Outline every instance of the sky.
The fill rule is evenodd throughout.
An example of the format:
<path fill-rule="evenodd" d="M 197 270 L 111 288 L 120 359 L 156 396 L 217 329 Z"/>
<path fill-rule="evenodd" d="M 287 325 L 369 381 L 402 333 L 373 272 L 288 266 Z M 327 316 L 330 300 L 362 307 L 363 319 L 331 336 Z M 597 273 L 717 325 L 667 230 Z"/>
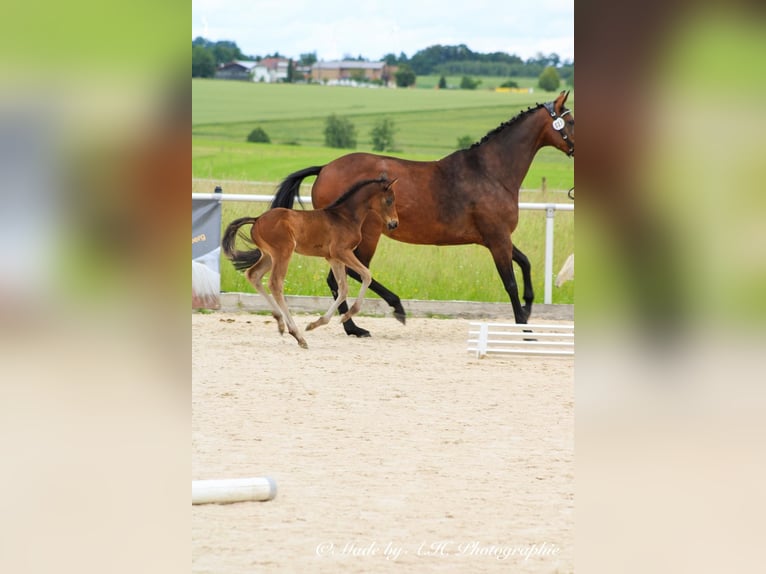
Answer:
<path fill-rule="evenodd" d="M 564 60 L 574 60 L 574 0 L 235 0 L 192 0 L 192 39 L 201 36 L 212 41 L 233 40 L 245 55 L 262 56 L 276 52 L 287 57 L 299 58 L 301 54 L 315 52 L 319 60 L 327 61 L 360 56 L 375 61 L 390 53 L 397 55 L 404 52 L 409 59 L 417 52 L 435 44 L 448 45 L 465 44 L 470 50 L 481 53 L 504 52 L 517 55 L 525 60 L 538 54 L 556 53 Z"/>

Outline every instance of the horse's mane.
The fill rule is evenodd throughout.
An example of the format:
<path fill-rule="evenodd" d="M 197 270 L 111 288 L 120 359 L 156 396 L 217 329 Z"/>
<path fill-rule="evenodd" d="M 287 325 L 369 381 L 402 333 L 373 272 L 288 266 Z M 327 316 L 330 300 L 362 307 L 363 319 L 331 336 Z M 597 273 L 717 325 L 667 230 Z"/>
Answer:
<path fill-rule="evenodd" d="M 501 124 L 489 132 L 479 141 L 473 144 L 470 149 L 474 148 L 479 146 L 495 135 L 521 120 L 522 118 L 544 106 L 544 104 L 536 104 L 536 107 L 529 107 L 525 110 L 523 110 L 515 116 Z"/>
<path fill-rule="evenodd" d="M 381 177 L 376 179 L 368 179 L 359 181 L 353 184 L 352 187 L 345 192 L 329 205 L 326 207 L 329 208 L 335 207 L 344 202 L 363 187 L 369 184 L 374 183 L 382 183 L 387 181 L 386 177 Z"/>

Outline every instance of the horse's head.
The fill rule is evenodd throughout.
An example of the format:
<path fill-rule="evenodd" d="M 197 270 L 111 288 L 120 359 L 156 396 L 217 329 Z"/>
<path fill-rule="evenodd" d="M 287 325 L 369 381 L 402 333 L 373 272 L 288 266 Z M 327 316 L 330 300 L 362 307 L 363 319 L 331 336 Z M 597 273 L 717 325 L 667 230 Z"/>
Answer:
<path fill-rule="evenodd" d="M 562 91 L 556 99 L 552 102 L 545 103 L 544 107 L 551 118 L 546 128 L 546 142 L 572 157 L 574 156 L 574 150 L 575 146 L 574 137 L 574 118 L 570 110 L 564 106 L 570 91 Z"/>
<path fill-rule="evenodd" d="M 382 193 L 380 197 L 380 209 L 379 213 L 386 225 L 388 230 L 395 230 L 398 226 L 398 216 L 395 205 L 395 198 L 393 186 L 399 178 L 397 178 L 392 181 L 385 179 L 381 179 Z"/>

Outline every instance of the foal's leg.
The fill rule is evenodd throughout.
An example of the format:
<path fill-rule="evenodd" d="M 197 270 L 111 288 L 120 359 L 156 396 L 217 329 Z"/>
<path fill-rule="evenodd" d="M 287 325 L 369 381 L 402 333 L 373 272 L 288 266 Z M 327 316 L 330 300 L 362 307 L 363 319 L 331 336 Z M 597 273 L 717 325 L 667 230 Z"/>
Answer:
<path fill-rule="evenodd" d="M 528 319 L 531 314 L 532 305 L 534 297 L 531 275 L 531 265 L 526 255 L 519 250 L 517 246 L 513 244 L 512 258 L 519 266 L 522 272 L 524 285 L 524 289 L 523 298 L 525 302 L 524 309 Z"/>
<path fill-rule="evenodd" d="M 266 252 L 262 252 L 262 256 L 257 263 L 248 269 L 245 274 L 247 279 L 264 298 L 272 309 L 272 316 L 276 319 L 279 333 L 284 335 L 285 325 L 282 311 L 279 307 L 274 299 L 268 292 L 262 284 L 262 280 L 265 275 L 272 268 L 272 260 L 270 255 Z"/>
<path fill-rule="evenodd" d="M 312 330 L 329 322 L 334 314 L 341 304 L 345 304 L 348 291 L 348 283 L 347 285 L 345 266 L 340 261 L 334 260 L 328 260 L 331 265 L 331 273 L 339 285 L 338 290 L 332 304 L 324 315 L 307 326 L 306 330 Z"/>
<path fill-rule="evenodd" d="M 296 340 L 302 348 L 308 348 L 307 343 L 300 333 L 295 322 L 290 313 L 283 295 L 284 278 L 286 274 L 290 258 L 289 256 L 283 259 L 279 258 L 274 261 L 269 283 L 270 290 L 286 321 L 288 331 Z"/>
<path fill-rule="evenodd" d="M 341 258 L 344 262 L 347 268 L 358 273 L 362 280 L 362 284 L 358 293 L 356 300 L 349 310 L 341 317 L 341 322 L 346 322 L 354 315 L 358 313 L 361 309 L 364 297 L 367 289 L 370 285 L 372 280 L 371 274 L 368 268 L 362 264 L 352 251 L 342 255 Z"/>
<path fill-rule="evenodd" d="M 368 269 L 379 241 L 383 225 L 368 218 L 362 226 L 362 240 L 354 252 L 359 261 Z M 378 295 L 393 308 L 394 317 L 404 325 L 406 320 L 406 315 L 398 295 L 389 290 L 372 278 L 369 288 Z M 351 318 L 342 323 L 346 334 L 361 337 L 369 337 L 371 332 L 356 325 Z M 326 279 L 333 296 L 337 298 L 337 291 L 338 285 L 331 271 Z M 348 275 L 357 281 L 361 282 L 362 278 L 357 272 L 351 269 L 347 269 Z M 339 307 L 339 312 L 345 315 L 348 310 L 348 306 L 344 300 Z"/>

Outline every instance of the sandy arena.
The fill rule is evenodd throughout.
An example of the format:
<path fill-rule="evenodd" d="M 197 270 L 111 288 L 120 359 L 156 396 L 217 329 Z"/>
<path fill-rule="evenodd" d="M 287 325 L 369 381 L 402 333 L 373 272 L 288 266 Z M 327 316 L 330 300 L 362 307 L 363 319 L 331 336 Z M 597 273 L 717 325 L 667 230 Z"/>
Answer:
<path fill-rule="evenodd" d="M 233 574 L 263 572 L 520 572 L 565 573 L 574 571 L 573 359 L 491 355 L 480 360 L 466 350 L 469 320 L 410 318 L 406 327 L 391 318 L 360 317 L 356 323 L 374 333 L 370 339 L 347 338 L 337 320 L 305 335 L 310 349 L 301 349 L 290 335 L 280 336 L 271 316 L 246 313 L 192 313 L 193 384 L 192 479 L 271 476 L 279 489 L 274 501 L 192 506 L 192 570 L 196 573 Z M 302 329 L 317 315 L 295 315 Z"/>

